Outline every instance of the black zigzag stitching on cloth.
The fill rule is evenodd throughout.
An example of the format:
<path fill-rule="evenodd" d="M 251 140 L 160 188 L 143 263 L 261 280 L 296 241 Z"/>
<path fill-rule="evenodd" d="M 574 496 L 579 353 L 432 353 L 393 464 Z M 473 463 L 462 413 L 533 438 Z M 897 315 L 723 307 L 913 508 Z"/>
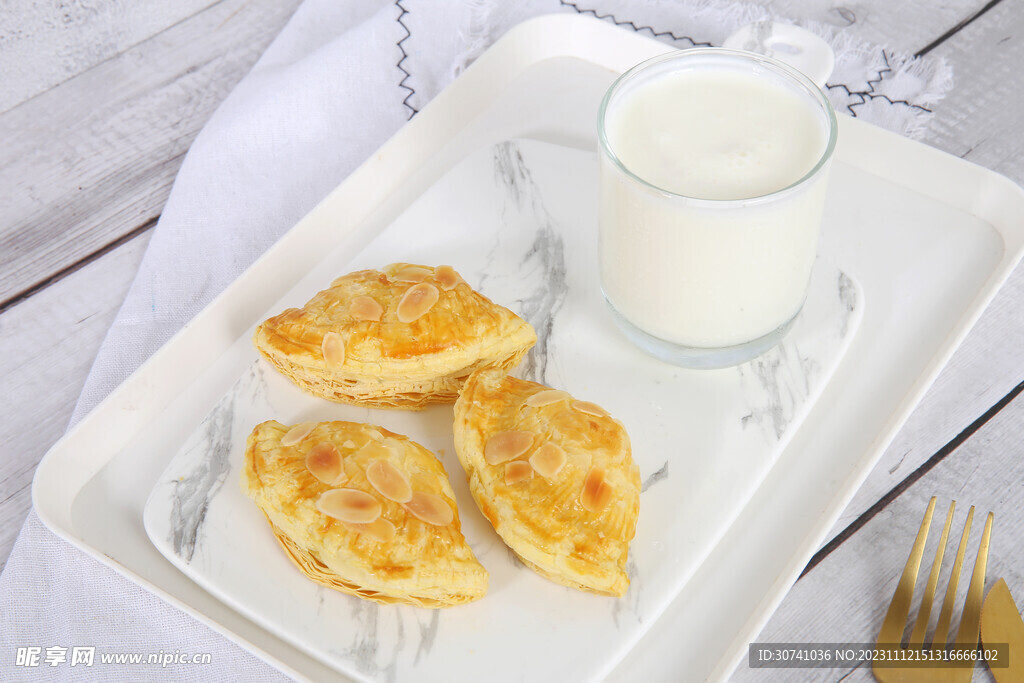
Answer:
<path fill-rule="evenodd" d="M 868 85 L 868 92 L 874 92 L 875 86 L 883 81 L 886 74 L 891 74 L 892 70 L 889 62 L 888 55 L 883 48 L 881 53 L 885 67 L 877 71 L 875 79 L 869 79 L 866 81 Z"/>
<path fill-rule="evenodd" d="M 884 94 L 874 92 L 875 86 L 883 81 L 886 75 L 893 73 L 889 61 L 888 55 L 883 49 L 881 53 L 886 66 L 876 72 L 875 78 L 867 80 L 869 88 L 863 91 L 852 91 L 846 84 L 831 84 L 827 86 L 829 89 L 840 88 L 846 91 L 849 96 L 859 96 L 860 101 L 847 104 L 846 110 L 854 117 L 858 117 L 855 107 L 861 106 L 870 100 L 882 99 L 894 105 L 901 105 L 931 114 L 931 110 L 924 106 L 912 103 L 907 100 L 894 100 Z"/>
<path fill-rule="evenodd" d="M 893 105 L 900 105 L 930 113 L 931 109 L 905 100 L 894 100 L 884 94 L 874 93 L 875 86 L 883 81 L 885 76 L 892 73 L 887 53 L 882 49 L 882 56 L 886 66 L 876 72 L 876 77 L 867 80 L 869 88 L 863 91 L 852 91 L 844 84 L 835 84 L 826 86 L 830 88 L 843 88 L 849 95 L 860 97 L 860 101 L 847 104 L 847 111 L 856 118 L 857 113 L 854 108 L 865 104 L 868 100 L 883 99 Z M 605 20 L 609 19 L 619 26 L 627 26 L 638 32 L 648 31 L 654 38 L 668 36 L 677 41 L 686 41 L 695 46 L 713 46 L 708 42 L 699 42 L 688 36 L 678 35 L 671 31 L 656 31 L 653 27 L 646 25 L 639 26 L 629 20 L 621 20 L 612 13 L 604 14 L 599 14 L 593 9 L 581 8 L 577 3 L 566 0 L 558 0 L 561 6 L 570 8 L 582 15 L 589 14 L 598 19 Z"/>
<path fill-rule="evenodd" d="M 416 91 L 405 83 L 412 75 L 402 66 L 408 57 L 404 48 L 403 43 L 411 37 L 411 32 L 407 26 L 403 21 L 403 17 L 409 13 L 402 4 L 402 0 L 395 0 L 395 6 L 401 11 L 396 20 L 405 32 L 405 36 L 398 41 L 396 45 L 400 49 L 402 57 L 395 66 L 405 75 L 399 83 L 400 88 L 408 91 L 402 103 L 409 111 L 409 120 L 418 112 L 418 109 L 409 103 L 409 99 L 414 95 Z"/>
<path fill-rule="evenodd" d="M 602 20 L 611 19 L 617 26 L 627 26 L 638 32 L 648 31 L 655 38 L 666 36 L 670 37 L 675 41 L 686 41 L 695 46 L 706 46 L 710 47 L 712 43 L 702 42 L 698 42 L 688 36 L 678 35 L 671 31 L 664 31 L 658 32 L 653 27 L 645 25 L 639 26 L 632 21 L 628 20 L 621 20 L 611 13 L 600 15 L 593 9 L 580 8 L 576 3 L 565 0 L 559 0 L 560 5 L 571 8 L 579 14 L 584 15 L 588 14 Z"/>

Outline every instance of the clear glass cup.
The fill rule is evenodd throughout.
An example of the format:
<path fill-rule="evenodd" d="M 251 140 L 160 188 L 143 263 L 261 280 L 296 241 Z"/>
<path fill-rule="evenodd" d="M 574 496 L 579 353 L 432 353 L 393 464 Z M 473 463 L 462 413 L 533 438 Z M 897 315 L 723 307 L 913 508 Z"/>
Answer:
<path fill-rule="evenodd" d="M 602 290 L 619 326 L 633 342 L 652 355 L 683 367 L 722 368 L 749 360 L 777 344 L 792 325 L 803 304 L 815 258 L 829 170 L 837 136 L 836 116 L 824 93 L 811 80 L 788 65 L 755 53 L 719 48 L 693 48 L 655 57 L 626 72 L 612 85 L 601 103 L 598 124 L 600 147 L 600 265 Z"/>

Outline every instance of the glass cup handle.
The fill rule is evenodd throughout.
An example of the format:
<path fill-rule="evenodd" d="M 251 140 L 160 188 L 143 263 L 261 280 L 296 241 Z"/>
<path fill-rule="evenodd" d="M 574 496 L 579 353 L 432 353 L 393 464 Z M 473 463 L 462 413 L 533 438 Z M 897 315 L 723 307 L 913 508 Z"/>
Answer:
<path fill-rule="evenodd" d="M 823 89 L 836 61 L 830 45 L 817 35 L 805 29 L 789 24 L 767 20 L 745 25 L 727 37 L 721 47 L 752 51 L 781 61 L 799 70 Z"/>

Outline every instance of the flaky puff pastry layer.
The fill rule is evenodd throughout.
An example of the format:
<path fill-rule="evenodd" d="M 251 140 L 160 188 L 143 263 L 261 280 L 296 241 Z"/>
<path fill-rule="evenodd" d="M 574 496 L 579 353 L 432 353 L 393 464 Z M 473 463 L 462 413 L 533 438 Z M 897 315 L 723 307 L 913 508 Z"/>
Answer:
<path fill-rule="evenodd" d="M 640 476 L 632 457 L 628 436 L 623 426 L 599 407 L 536 383 L 507 376 L 502 371 L 481 370 L 471 374 L 455 407 L 454 434 L 458 457 L 467 474 L 472 496 L 503 541 L 533 570 L 558 583 L 589 592 L 617 596 L 624 595 L 630 583 L 625 569 L 629 544 L 634 535 L 639 510 Z"/>
<path fill-rule="evenodd" d="M 342 592 L 382 603 L 403 603 L 430 608 L 454 606 L 479 599 L 486 593 L 489 577 L 463 537 L 454 495 L 442 465 L 427 449 L 405 437 L 371 425 L 343 422 L 307 423 L 291 427 L 270 420 L 255 427 L 248 439 L 240 486 L 265 515 L 282 546 L 301 571 L 311 580 Z M 389 499 L 374 486 L 371 469 L 382 470 L 381 459 L 404 475 L 407 493 L 432 495 L 446 516 L 450 507 L 450 522 L 443 524 L 426 523 L 410 510 L 409 505 Z M 366 526 L 336 519 L 321 511 L 324 493 L 345 489 L 379 507 L 379 516 Z M 328 484 L 316 478 L 306 463 L 312 450 L 335 452 L 343 465 L 336 478 Z M 382 525 L 390 534 L 380 535 Z"/>
<path fill-rule="evenodd" d="M 505 369 L 513 368 L 537 340 L 533 328 L 518 316 L 472 289 L 452 268 L 445 266 L 436 268 L 396 262 L 380 270 L 364 270 L 342 276 L 299 309 L 289 309 L 257 326 L 253 342 L 261 354 L 298 386 L 311 394 L 335 401 L 379 407 L 421 409 L 430 403 L 454 403 L 466 377 L 474 370 L 491 365 Z"/>

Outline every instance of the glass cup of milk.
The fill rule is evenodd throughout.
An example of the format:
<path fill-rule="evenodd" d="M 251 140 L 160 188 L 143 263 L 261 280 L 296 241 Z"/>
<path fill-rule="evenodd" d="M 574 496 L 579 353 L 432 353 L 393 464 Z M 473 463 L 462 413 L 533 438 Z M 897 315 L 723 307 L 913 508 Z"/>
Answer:
<path fill-rule="evenodd" d="M 743 363 L 775 345 L 791 327 L 804 302 L 816 253 L 828 176 L 837 136 L 835 113 L 819 86 L 790 66 L 756 53 L 718 48 L 694 48 L 652 58 L 625 73 L 612 85 L 601 104 L 598 125 L 600 148 L 600 268 L 603 293 L 620 327 L 635 344 L 656 357 L 684 367 L 713 368 Z"/>

